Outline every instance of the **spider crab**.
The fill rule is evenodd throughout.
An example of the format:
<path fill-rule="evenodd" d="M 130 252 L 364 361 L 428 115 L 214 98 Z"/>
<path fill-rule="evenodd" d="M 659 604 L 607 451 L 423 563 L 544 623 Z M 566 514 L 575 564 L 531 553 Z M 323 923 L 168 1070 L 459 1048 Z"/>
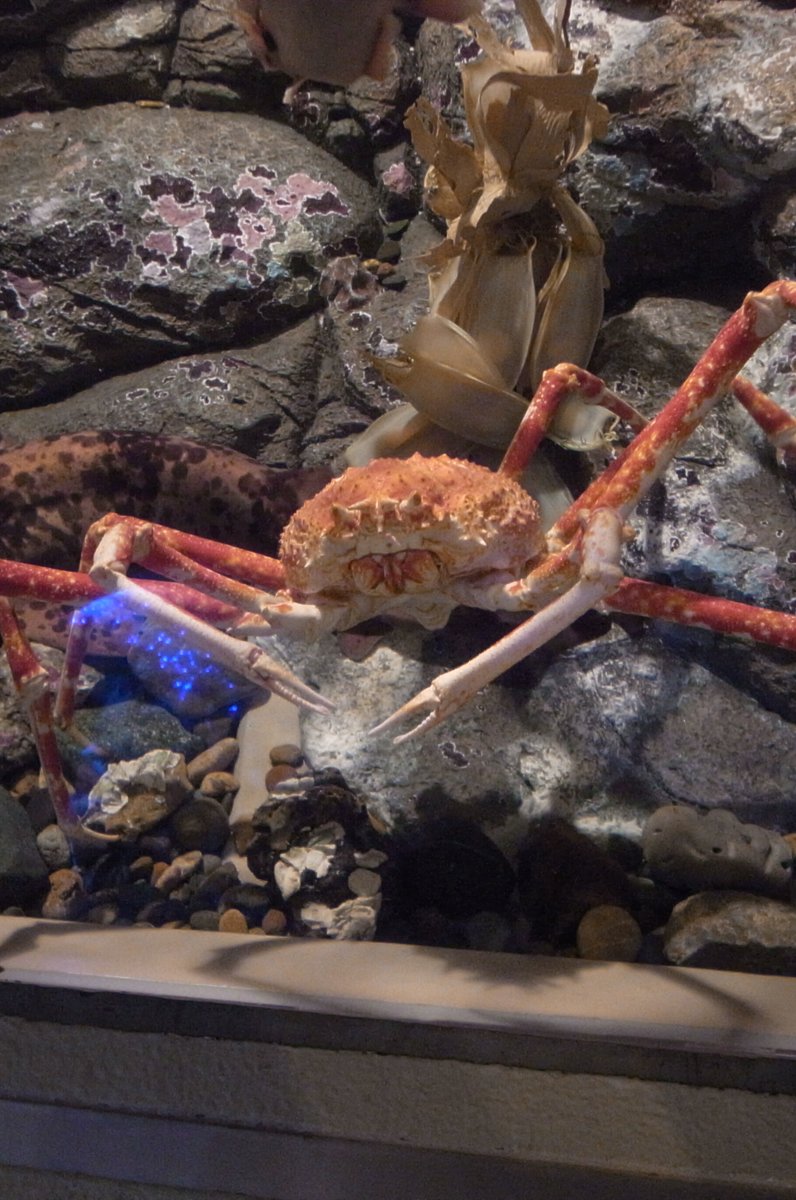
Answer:
<path fill-rule="evenodd" d="M 570 507 L 545 535 L 539 528 L 536 503 L 517 482 L 558 405 L 573 393 L 629 416 L 626 405 L 587 370 L 565 364 L 547 371 L 497 472 L 446 456 L 375 460 L 365 467 L 349 469 L 297 509 L 283 531 L 278 560 L 112 513 L 89 528 L 78 573 L 0 562 L 0 627 L 13 673 L 30 715 L 60 823 L 71 837 L 85 836 L 59 767 L 52 723 L 70 720 L 74 682 L 91 630 L 91 600 L 110 591 L 126 595 L 132 606 L 209 652 L 225 667 L 308 708 L 324 711 L 331 705 L 257 645 L 241 638 L 278 632 L 307 637 L 348 629 L 377 613 L 412 617 L 430 629 L 443 625 L 456 604 L 532 614 L 484 652 L 444 674 L 377 726 L 374 734 L 393 728 L 405 718 L 424 714 L 405 739 L 437 725 L 486 685 L 594 606 L 691 624 L 796 650 L 796 616 L 625 577 L 619 564 L 627 517 L 716 402 L 730 389 L 770 438 L 782 465 L 796 465 L 796 420 L 736 373 L 796 305 L 796 282 L 779 281 L 745 298 L 667 405 Z M 38 664 L 16 618 L 12 599 L 23 596 L 60 601 L 76 608 L 55 709 Z M 165 578 L 163 582 L 131 580 L 126 572 L 133 562 Z"/>

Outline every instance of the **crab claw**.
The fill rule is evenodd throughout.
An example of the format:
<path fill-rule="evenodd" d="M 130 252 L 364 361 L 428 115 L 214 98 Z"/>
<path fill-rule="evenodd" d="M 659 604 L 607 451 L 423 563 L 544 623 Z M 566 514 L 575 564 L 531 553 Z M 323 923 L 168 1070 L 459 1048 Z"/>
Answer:
<path fill-rule="evenodd" d="M 581 578 L 567 591 L 484 651 L 457 667 L 436 677 L 432 683 L 370 732 L 377 735 L 392 728 L 405 717 L 429 708 L 428 715 L 408 732 L 394 739 L 397 744 L 436 726 L 471 700 L 484 687 L 571 624 L 578 617 L 615 591 L 621 579 L 621 572 L 617 564 L 621 543 L 622 523 L 615 511 L 597 508 L 589 517 L 582 544 Z"/>
<path fill-rule="evenodd" d="M 255 645 L 246 647 L 239 643 L 233 643 L 233 654 L 240 647 L 246 651 L 235 665 L 249 679 L 264 686 L 271 692 L 278 695 L 299 707 L 323 714 L 333 711 L 334 704 L 305 683 L 291 671 Z"/>
<path fill-rule="evenodd" d="M 474 688 L 472 681 L 465 682 L 466 672 L 460 667 L 436 677 L 433 682 L 368 732 L 374 735 L 379 735 L 392 729 L 404 719 L 428 709 L 427 715 L 408 731 L 395 737 L 392 742 L 397 745 L 409 740 L 444 722 L 447 718 L 470 701 L 483 684 L 479 681 Z"/>

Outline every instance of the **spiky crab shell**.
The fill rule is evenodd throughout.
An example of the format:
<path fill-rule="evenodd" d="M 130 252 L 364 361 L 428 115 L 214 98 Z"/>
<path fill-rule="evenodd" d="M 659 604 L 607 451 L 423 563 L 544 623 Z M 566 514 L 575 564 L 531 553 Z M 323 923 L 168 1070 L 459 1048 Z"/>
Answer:
<path fill-rule="evenodd" d="M 345 594 L 357 586 L 350 565 L 369 556 L 399 555 L 407 551 L 426 551 L 433 555 L 438 574 L 427 582 L 430 589 L 439 587 L 447 579 L 501 570 L 516 575 L 544 549 L 536 503 L 518 483 L 479 465 L 447 456 L 427 457 L 416 454 L 408 459 L 376 459 L 364 467 L 350 468 L 297 510 L 283 531 L 280 552 L 289 588 L 307 595 L 320 593 Z"/>

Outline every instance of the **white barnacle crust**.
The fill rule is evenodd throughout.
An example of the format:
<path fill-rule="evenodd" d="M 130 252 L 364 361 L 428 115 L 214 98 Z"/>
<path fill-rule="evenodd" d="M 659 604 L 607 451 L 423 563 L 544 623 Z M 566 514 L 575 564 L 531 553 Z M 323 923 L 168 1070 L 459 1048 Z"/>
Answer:
<path fill-rule="evenodd" d="M 165 749 L 155 749 L 134 760 L 124 760 L 111 764 L 91 790 L 88 797 L 90 806 L 112 814 L 127 804 L 132 790 L 145 790 L 164 796 L 169 782 L 176 772 L 184 767 L 184 755 Z"/>
<path fill-rule="evenodd" d="M 370 940 L 375 936 L 377 919 L 381 904 L 381 894 L 369 896 L 356 896 L 343 902 L 334 908 L 315 902 L 306 904 L 301 908 L 300 915 L 303 924 L 313 931 L 333 939 L 344 940 Z"/>
<path fill-rule="evenodd" d="M 416 454 L 407 460 L 379 459 L 361 468 L 350 468 L 300 508 L 283 531 L 280 554 L 289 588 L 295 593 L 345 595 L 358 588 L 372 591 L 374 575 L 380 572 L 391 581 L 388 590 L 438 593 L 448 581 L 495 571 L 519 572 L 543 550 L 536 503 L 518 483 L 476 464 L 442 455 L 431 459 Z"/>

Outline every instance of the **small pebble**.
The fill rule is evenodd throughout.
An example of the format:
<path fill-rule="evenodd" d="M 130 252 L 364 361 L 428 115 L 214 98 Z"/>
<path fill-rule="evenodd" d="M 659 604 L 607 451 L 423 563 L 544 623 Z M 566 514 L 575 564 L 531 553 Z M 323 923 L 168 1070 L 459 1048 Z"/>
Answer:
<path fill-rule="evenodd" d="M 236 910 L 242 913 L 248 924 L 259 924 L 271 906 L 272 900 L 272 894 L 267 888 L 253 883 L 243 883 L 231 887 L 225 890 L 219 901 L 219 911 Z"/>
<path fill-rule="evenodd" d="M 130 864 L 130 881 L 135 882 L 141 880 L 150 880 L 154 863 L 152 857 L 148 855 L 141 855 Z"/>
<path fill-rule="evenodd" d="M 49 824 L 36 835 L 36 845 L 41 856 L 50 871 L 66 868 L 70 867 L 72 859 L 70 847 L 66 836 L 60 827 L 55 824 Z"/>
<path fill-rule="evenodd" d="M 160 891 L 169 892 L 178 887 L 181 883 L 195 872 L 202 862 L 202 855 L 200 850 L 193 850 L 177 856 L 163 871 L 159 872 L 157 879 L 153 881 Z"/>
<path fill-rule="evenodd" d="M 402 290 L 407 285 L 407 277 L 405 273 L 397 270 L 396 270 L 381 279 L 382 284 L 386 289 L 398 291 Z"/>
<path fill-rule="evenodd" d="M 79 872 L 73 869 L 58 869 L 49 876 L 50 891 L 42 903 L 42 916 L 51 919 L 76 919 L 85 902 L 85 896 L 83 879 Z"/>
<path fill-rule="evenodd" d="M 157 886 L 160 878 L 167 871 L 169 864 L 164 861 L 158 861 L 153 863 L 153 865 L 150 877 L 150 881 L 153 886 Z"/>
<path fill-rule="evenodd" d="M 238 873 L 234 865 L 230 863 L 226 863 L 199 880 L 198 884 L 190 903 L 191 910 L 197 911 L 208 908 L 217 908 L 221 896 L 229 889 L 239 883 Z"/>
<path fill-rule="evenodd" d="M 380 245 L 376 253 L 376 257 L 379 262 L 394 263 L 398 261 L 401 255 L 401 243 L 395 239 L 387 238 Z"/>
<path fill-rule="evenodd" d="M 296 778 L 296 769 L 286 764 L 280 764 L 270 768 L 265 777 L 265 785 L 268 791 L 271 791 L 279 785 Z"/>
<path fill-rule="evenodd" d="M 209 772 L 204 778 L 198 790 L 200 795 L 210 797 L 218 800 L 230 793 L 235 794 L 239 788 L 239 782 L 232 773 L 223 771 Z"/>
<path fill-rule="evenodd" d="M 238 740 L 232 736 L 220 740 L 196 756 L 188 763 L 186 769 L 191 785 L 198 786 L 207 774 L 220 771 L 226 771 L 236 760 L 239 750 Z"/>
<path fill-rule="evenodd" d="M 189 919 L 189 926 L 194 930 L 218 932 L 220 921 L 220 914 L 216 911 L 203 909 L 192 913 Z"/>
<path fill-rule="evenodd" d="M 361 868 L 357 868 L 348 875 L 347 883 L 352 893 L 356 896 L 375 896 L 381 889 L 382 880 L 377 872 Z"/>
<path fill-rule="evenodd" d="M 584 959 L 623 962 L 627 963 L 636 961 L 642 946 L 642 932 L 634 917 L 626 910 L 616 905 L 604 904 L 595 907 L 586 912 L 577 927 L 576 942 L 579 956 Z"/>
<path fill-rule="evenodd" d="M 270 760 L 273 766 L 282 765 L 286 765 L 296 767 L 303 765 L 304 761 L 304 756 L 301 750 L 297 745 L 290 743 L 284 743 L 273 747 L 270 753 Z"/>
<path fill-rule="evenodd" d="M 262 919 L 261 926 L 262 930 L 267 934 L 276 935 L 284 933 L 287 925 L 287 918 L 285 914 L 282 910 L 273 907 Z"/>
<path fill-rule="evenodd" d="M 220 915 L 218 928 L 220 932 L 241 933 L 245 933 L 248 929 L 248 924 L 244 915 L 238 909 L 230 908 Z"/>

